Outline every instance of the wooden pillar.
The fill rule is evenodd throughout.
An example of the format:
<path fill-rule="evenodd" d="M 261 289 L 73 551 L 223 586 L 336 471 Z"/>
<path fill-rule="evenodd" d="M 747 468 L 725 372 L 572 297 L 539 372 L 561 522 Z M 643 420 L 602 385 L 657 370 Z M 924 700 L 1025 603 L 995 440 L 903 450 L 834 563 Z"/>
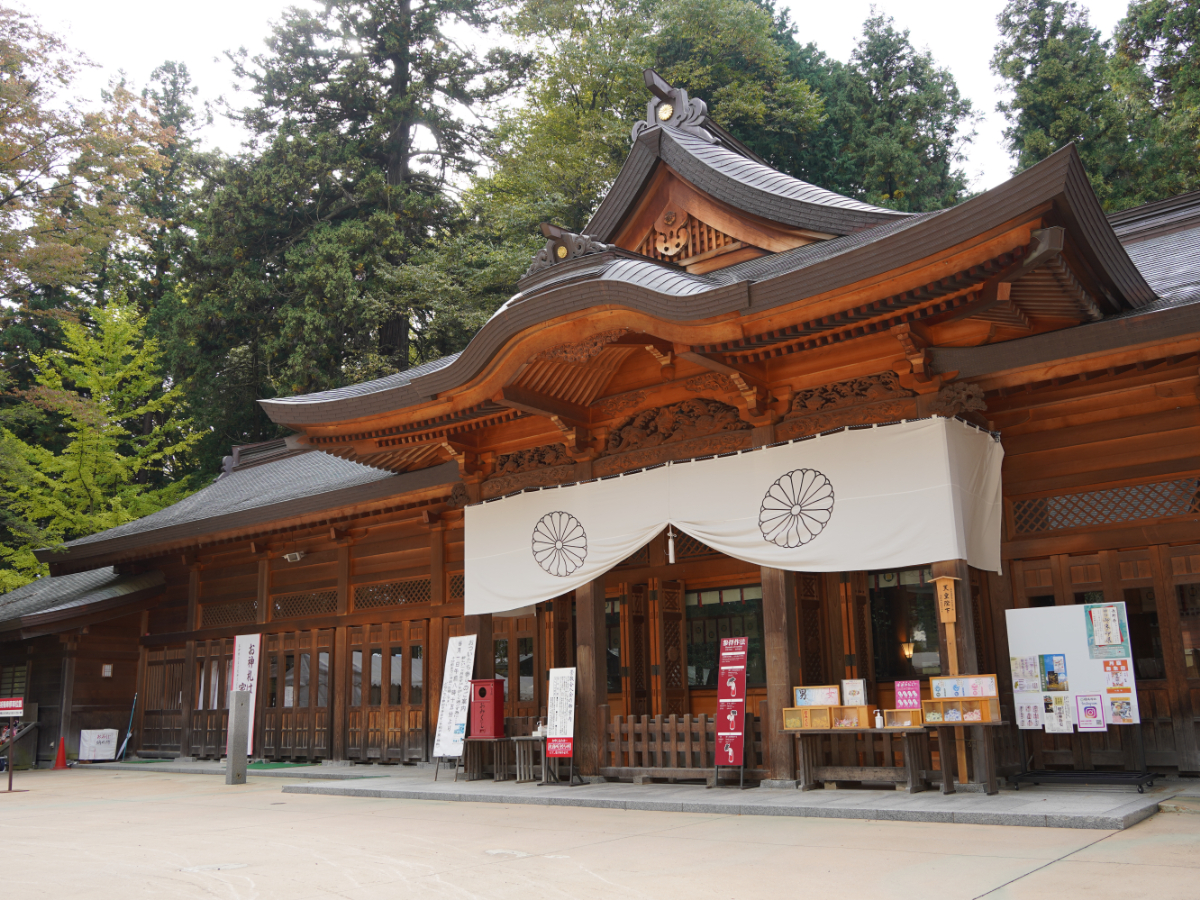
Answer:
<path fill-rule="evenodd" d="M 445 566 L 445 523 L 437 521 L 431 525 L 430 536 L 430 566 L 431 606 L 440 606 L 446 602 L 447 588 L 447 580 Z"/>
<path fill-rule="evenodd" d="M 795 572 L 763 567 L 761 571 L 764 642 L 766 660 L 768 721 L 763 723 L 763 741 L 769 747 L 770 779 L 780 781 L 795 781 L 794 739 L 783 733 L 782 709 L 792 706 L 792 688 L 799 683 L 799 660 L 796 641 L 796 605 Z"/>
<path fill-rule="evenodd" d="M 330 678 L 332 690 L 331 721 L 331 760 L 342 761 L 346 759 L 347 728 L 347 680 L 349 676 L 348 657 L 348 628 L 343 625 L 335 627 L 333 652 L 330 664 Z"/>
<path fill-rule="evenodd" d="M 73 636 L 64 640 L 64 654 L 62 662 L 61 675 L 62 679 L 60 701 L 59 741 L 63 742 L 64 754 L 69 750 L 69 741 L 73 702 L 73 689 L 75 670 L 75 656 L 77 645 L 77 639 Z"/>
<path fill-rule="evenodd" d="M 426 735 L 427 753 L 432 755 L 432 743 L 436 725 L 440 712 L 440 694 L 443 678 L 444 653 L 447 642 L 445 620 L 442 616 L 430 617 L 425 651 L 426 667 L 426 688 L 428 699 L 428 712 L 426 720 Z"/>
<path fill-rule="evenodd" d="M 193 721 L 195 712 L 196 668 L 196 640 L 187 640 L 185 647 L 181 685 L 181 712 L 180 757 L 192 758 L 192 743 Z M 187 631 L 194 631 L 199 628 L 201 611 L 199 603 L 201 591 L 201 578 L 202 566 L 193 560 L 189 566 L 188 603 L 187 610 Z"/>
<path fill-rule="evenodd" d="M 945 623 L 938 619 L 939 641 L 943 664 L 955 659 L 957 664 L 943 670 L 945 675 L 978 674 L 978 652 L 975 639 L 975 627 L 969 567 L 965 560 L 950 560 L 932 564 L 932 574 L 934 578 L 949 576 L 958 579 L 955 583 L 955 623 Z M 968 781 L 967 757 L 970 752 L 978 781 L 986 781 L 986 749 L 982 743 L 985 739 L 982 726 L 973 726 L 970 749 L 964 737 L 965 728 L 955 727 L 958 777 L 960 784 Z M 943 778 L 949 778 L 949 761 L 942 756 Z M 950 653 L 949 639 L 953 635 L 954 652 Z"/>
<path fill-rule="evenodd" d="M 144 713 L 147 697 L 147 676 L 148 650 L 142 639 L 149 632 L 149 611 L 144 609 L 139 618 L 139 647 L 138 664 L 135 690 L 138 694 L 137 705 L 135 712 L 133 728 L 135 737 L 132 738 L 126 752 L 127 757 L 142 748 Z"/>
<path fill-rule="evenodd" d="M 492 618 L 491 614 L 464 616 L 464 635 L 471 634 L 477 635 L 473 678 L 481 679 L 494 677 L 495 671 L 494 667 L 495 661 L 492 637 Z"/>
<path fill-rule="evenodd" d="M 577 689 L 575 727 L 575 763 L 582 776 L 599 776 L 600 742 L 603 737 L 599 730 L 598 707 L 607 702 L 607 690 L 605 612 L 606 599 L 605 578 L 602 576 L 576 590 L 576 649 Z"/>
<path fill-rule="evenodd" d="M 1154 574 L 1156 606 L 1163 643 L 1164 666 L 1174 735 L 1178 756 L 1178 767 L 1181 772 L 1200 772 L 1200 749 L 1198 745 L 1196 723 L 1191 698 L 1191 687 L 1188 681 L 1181 637 L 1181 624 L 1177 591 L 1171 575 L 1172 565 L 1168 546 L 1159 545 L 1151 548 L 1152 570 Z M 1145 717 L 1150 711 L 1141 710 L 1141 716 Z"/>
<path fill-rule="evenodd" d="M 257 591 L 256 590 L 257 607 L 256 623 L 265 624 L 268 620 L 268 610 L 270 586 L 270 565 L 269 554 L 263 553 L 258 556 Z"/>

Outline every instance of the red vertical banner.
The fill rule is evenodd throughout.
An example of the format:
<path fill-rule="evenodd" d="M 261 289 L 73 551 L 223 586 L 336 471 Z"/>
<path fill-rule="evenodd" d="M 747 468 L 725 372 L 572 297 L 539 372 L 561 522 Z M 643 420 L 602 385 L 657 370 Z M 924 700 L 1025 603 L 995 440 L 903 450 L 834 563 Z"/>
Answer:
<path fill-rule="evenodd" d="M 742 766 L 743 760 L 746 702 L 746 669 L 748 642 L 746 637 L 721 639 L 718 679 L 718 702 L 716 730 L 715 766 Z"/>

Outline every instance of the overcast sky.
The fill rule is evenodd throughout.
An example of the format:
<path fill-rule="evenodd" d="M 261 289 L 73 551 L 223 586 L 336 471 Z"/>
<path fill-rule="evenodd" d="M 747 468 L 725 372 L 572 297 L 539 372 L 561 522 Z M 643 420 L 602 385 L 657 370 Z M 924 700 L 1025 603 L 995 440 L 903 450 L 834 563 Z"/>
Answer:
<path fill-rule="evenodd" d="M 234 94 L 232 73 L 222 51 L 244 46 L 253 53 L 260 51 L 271 22 L 296 0 L 208 0 L 197 5 L 165 3 L 161 0 L 56 0 L 52 3 L 23 4 L 45 24 L 100 65 L 81 85 L 82 92 L 95 97 L 108 78 L 122 69 L 137 86 L 144 84 L 150 72 L 165 59 L 185 61 L 203 97 L 213 99 L 224 94 L 237 104 L 249 101 Z M 984 116 L 966 166 L 975 189 L 989 188 L 1009 178 L 1011 162 L 1002 144 L 1003 119 L 994 109 L 1002 95 L 988 65 L 997 38 L 996 17 L 1004 5 L 1003 0 L 875 0 L 875 7 L 893 16 L 898 27 L 909 29 L 915 46 L 929 49 L 938 63 L 951 69 L 961 90 Z M 828 56 L 847 61 L 872 4 L 867 0 L 815 3 L 781 0 L 791 11 L 801 42 L 815 42 Z M 1108 37 L 1128 6 L 1128 0 L 1081 0 L 1090 10 L 1092 23 Z M 233 124 L 219 120 L 205 135 L 207 143 L 236 152 L 244 136 Z"/>

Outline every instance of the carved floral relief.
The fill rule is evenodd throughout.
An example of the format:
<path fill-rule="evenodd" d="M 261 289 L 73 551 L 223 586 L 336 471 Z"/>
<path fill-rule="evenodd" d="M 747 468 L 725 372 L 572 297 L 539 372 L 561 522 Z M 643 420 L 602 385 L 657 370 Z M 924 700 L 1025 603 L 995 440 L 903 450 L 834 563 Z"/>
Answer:
<path fill-rule="evenodd" d="M 641 412 L 619 424 L 609 433 L 604 451 L 605 455 L 629 452 L 721 432 L 750 430 L 754 426 L 740 419 L 737 408 L 716 400 L 701 398 L 695 398 Z"/>
<path fill-rule="evenodd" d="M 826 410 L 891 399 L 911 397 L 913 393 L 902 387 L 895 372 L 887 371 L 878 374 L 852 379 L 817 388 L 806 389 L 796 393 L 790 415 L 805 415 Z"/>
<path fill-rule="evenodd" d="M 563 344 L 541 352 L 533 357 L 533 361 L 540 361 L 544 360 L 577 364 L 584 364 L 599 354 L 608 344 L 612 343 L 630 331 L 626 327 L 596 334 L 583 341 L 572 343 Z"/>

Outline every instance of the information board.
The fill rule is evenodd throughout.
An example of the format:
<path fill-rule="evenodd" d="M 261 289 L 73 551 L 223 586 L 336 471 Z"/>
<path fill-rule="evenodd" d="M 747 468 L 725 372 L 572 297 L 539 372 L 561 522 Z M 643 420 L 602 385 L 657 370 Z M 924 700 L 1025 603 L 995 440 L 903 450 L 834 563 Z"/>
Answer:
<path fill-rule="evenodd" d="M 115 759 L 118 743 L 118 729 L 104 729 L 102 730 L 81 730 L 78 760 L 110 760 Z"/>
<path fill-rule="evenodd" d="M 262 635 L 258 634 L 235 635 L 233 662 L 233 670 L 229 689 L 231 694 L 236 691 L 250 693 L 249 717 L 246 753 L 248 757 L 253 755 L 254 714 L 256 707 L 256 696 L 259 677 Z M 229 753 L 227 734 L 226 754 Z"/>
<path fill-rule="evenodd" d="M 745 710 L 746 706 L 746 670 L 748 642 L 747 637 L 721 638 L 720 647 L 716 732 L 715 766 L 741 766 L 743 762 Z"/>
<path fill-rule="evenodd" d="M 1019 729 L 1042 729 L 1052 733 L 1106 730 L 1109 725 L 1139 724 L 1140 720 L 1125 602 L 1119 602 L 1007 610 L 1006 615 L 1016 719 Z"/>
<path fill-rule="evenodd" d="M 9 717 L 16 718 L 20 718 L 24 715 L 23 704 L 23 698 L 17 697 L 15 698 L 0 698 L 0 718 Z"/>
<path fill-rule="evenodd" d="M 433 756 L 444 758 L 460 758 L 463 752 L 471 692 L 470 678 L 472 678 L 477 635 L 450 637 L 448 642 L 434 743 Z"/>
<path fill-rule="evenodd" d="M 896 680 L 895 685 L 895 703 L 896 709 L 907 710 L 921 710 L 921 682 L 917 680 Z"/>
<path fill-rule="evenodd" d="M 576 668 L 553 668 L 549 670 L 549 689 L 547 711 L 547 725 L 546 756 L 553 758 L 565 758 L 573 756 L 573 741 L 575 702 Z"/>

